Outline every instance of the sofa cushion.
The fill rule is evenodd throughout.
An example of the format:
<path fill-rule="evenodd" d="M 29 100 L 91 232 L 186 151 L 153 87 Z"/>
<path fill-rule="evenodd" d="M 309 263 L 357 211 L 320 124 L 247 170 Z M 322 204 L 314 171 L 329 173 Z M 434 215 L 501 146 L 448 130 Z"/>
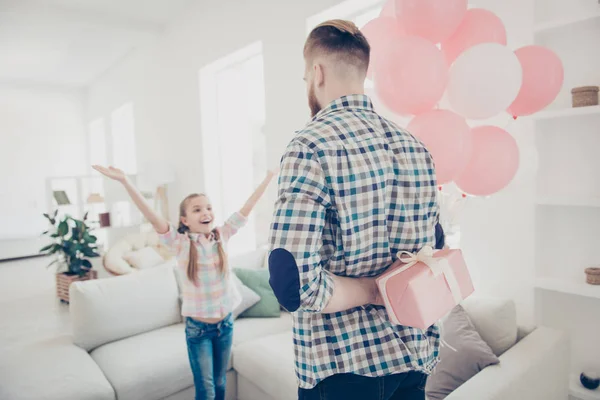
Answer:
<path fill-rule="evenodd" d="M 116 400 L 115 392 L 99 367 L 85 350 L 72 344 L 71 336 L 64 336 L 24 346 L 2 354 L 0 358 L 0 399 L 11 400 L 62 400 L 69 399 L 102 400 Z"/>
<path fill-rule="evenodd" d="M 129 263 L 132 267 L 138 269 L 142 269 L 154 267 L 164 263 L 165 261 L 161 255 L 152 247 L 145 247 L 138 250 L 134 250 L 123 255 L 123 259 Z"/>
<path fill-rule="evenodd" d="M 278 318 L 245 318 L 237 319 L 234 324 L 234 330 L 233 345 L 234 347 L 269 335 L 292 331 L 292 319 L 289 313 L 282 312 L 281 316 Z"/>
<path fill-rule="evenodd" d="M 482 339 L 474 327 L 464 309 L 459 304 L 441 322 L 441 337 L 443 341 L 440 350 L 440 360 L 434 371 L 427 381 L 426 386 L 426 392 L 428 400 L 442 400 L 457 388 L 486 367 L 499 363 L 499 359 L 494 355 L 491 349 Z"/>
<path fill-rule="evenodd" d="M 266 336 L 239 345 L 234 348 L 234 368 L 238 375 L 253 383 L 257 387 L 273 398 L 282 400 L 297 398 L 297 382 L 294 367 L 294 356 L 292 331 Z"/>
<path fill-rule="evenodd" d="M 89 351 L 101 345 L 166 326 L 181 322 L 177 285 L 172 267 L 165 266 L 154 268 L 123 276 L 75 283 L 70 286 L 70 312 L 73 329 L 74 343 Z"/>
<path fill-rule="evenodd" d="M 92 351 L 91 355 L 115 390 L 118 399 L 137 400 L 148 400 L 161 399 L 181 391 L 193 385 L 193 378 L 189 363 L 185 335 L 185 329 L 183 324 L 176 324 L 104 345 Z"/>
<path fill-rule="evenodd" d="M 463 301 L 462 305 L 480 336 L 490 347 L 496 356 L 500 356 L 502 354 L 516 343 L 518 335 L 516 308 L 514 301 L 506 299 L 471 297 Z"/>
<path fill-rule="evenodd" d="M 288 397 L 280 399 L 273 398 L 273 397 L 266 393 L 261 389 L 241 375 L 237 375 L 237 382 L 238 396 L 237 400 L 298 400 L 297 391 L 290 393 Z"/>
<path fill-rule="evenodd" d="M 121 275 L 131 273 L 135 271 L 132 267 L 122 256 L 129 252 L 142 249 L 146 247 L 151 247 L 165 260 L 172 258 L 173 255 L 167 247 L 159 243 L 159 238 L 157 233 L 153 229 L 147 232 L 130 234 L 122 238 L 109 248 L 103 258 L 103 263 L 105 268 L 110 272 L 116 275 Z"/>
<path fill-rule="evenodd" d="M 269 270 L 260 269 L 256 270 L 235 268 L 234 272 L 242 282 L 245 285 L 255 292 L 260 296 L 260 301 L 241 314 L 240 317 L 252 317 L 256 318 L 279 317 L 281 313 L 280 305 L 269 283 Z"/>
<path fill-rule="evenodd" d="M 232 274 L 232 279 L 242 299 L 238 306 L 234 307 L 233 314 L 234 319 L 237 319 L 240 314 L 247 310 L 251 307 L 259 302 L 261 298 L 257 293 L 242 283 L 242 281 L 238 278 L 236 274 Z"/>

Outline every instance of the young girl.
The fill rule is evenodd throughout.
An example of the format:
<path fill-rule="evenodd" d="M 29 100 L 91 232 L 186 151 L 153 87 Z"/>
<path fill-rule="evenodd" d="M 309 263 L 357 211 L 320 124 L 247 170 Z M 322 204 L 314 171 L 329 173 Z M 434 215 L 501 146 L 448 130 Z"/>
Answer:
<path fill-rule="evenodd" d="M 182 289 L 183 295 L 182 314 L 185 319 L 188 353 L 195 384 L 196 400 L 224 400 L 225 396 L 227 366 L 230 356 L 232 344 L 233 322 L 232 311 L 239 303 L 241 299 L 232 282 L 224 244 L 245 224 L 249 214 L 266 189 L 275 174 L 271 170 L 239 212 L 234 213 L 221 227 L 214 227 L 214 215 L 208 196 L 201 194 L 190 194 L 180 204 L 179 226 L 177 230 L 151 208 L 140 193 L 130 182 L 121 170 L 111 167 L 92 166 L 98 171 L 106 176 L 123 184 L 134 203 L 159 234 L 162 242 L 172 249 L 176 254 L 178 265 L 187 278 L 183 280 Z"/>

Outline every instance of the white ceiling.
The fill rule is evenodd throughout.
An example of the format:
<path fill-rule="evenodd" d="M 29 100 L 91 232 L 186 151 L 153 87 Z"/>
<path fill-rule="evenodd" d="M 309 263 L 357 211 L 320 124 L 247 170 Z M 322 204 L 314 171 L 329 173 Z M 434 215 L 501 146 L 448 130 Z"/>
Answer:
<path fill-rule="evenodd" d="M 135 48 L 155 38 L 162 33 L 167 25 L 192 4 L 193 0 L 0 0 L 0 83 L 63 85 L 79 87 L 88 85 L 112 66 L 120 61 Z"/>

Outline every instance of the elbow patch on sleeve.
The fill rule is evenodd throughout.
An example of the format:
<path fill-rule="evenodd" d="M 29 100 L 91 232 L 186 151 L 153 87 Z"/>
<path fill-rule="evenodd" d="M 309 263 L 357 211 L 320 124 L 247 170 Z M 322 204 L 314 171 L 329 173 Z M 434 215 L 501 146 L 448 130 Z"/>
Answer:
<path fill-rule="evenodd" d="M 291 253 L 284 249 L 278 248 L 271 252 L 269 258 L 269 270 L 270 274 L 269 283 L 280 305 L 290 312 L 296 311 L 300 306 L 300 279 L 299 272 L 295 258 Z"/>
<path fill-rule="evenodd" d="M 440 223 L 437 223 L 435 227 L 435 231 L 436 243 L 435 248 L 438 249 L 443 249 L 445 245 L 445 234 L 443 229 Z"/>

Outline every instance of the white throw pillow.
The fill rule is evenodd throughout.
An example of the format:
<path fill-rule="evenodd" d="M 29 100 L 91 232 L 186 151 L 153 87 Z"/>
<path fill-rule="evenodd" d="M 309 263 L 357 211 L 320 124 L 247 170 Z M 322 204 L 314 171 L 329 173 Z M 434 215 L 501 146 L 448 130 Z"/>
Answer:
<path fill-rule="evenodd" d="M 505 299 L 478 297 L 471 296 L 462 302 L 461 304 L 467 313 L 475 328 L 482 338 L 490 347 L 496 356 L 500 356 L 502 354 L 516 343 L 518 328 L 517 324 L 516 307 L 514 301 Z"/>
<path fill-rule="evenodd" d="M 153 247 L 145 247 L 138 250 L 129 252 L 123 255 L 123 259 L 129 263 L 133 268 L 140 269 L 151 268 L 163 264 L 165 260 L 163 258 Z"/>
<path fill-rule="evenodd" d="M 233 281 L 238 291 L 242 298 L 240 303 L 233 311 L 234 320 L 241 314 L 248 309 L 259 302 L 261 298 L 257 293 L 242 283 L 242 281 L 237 277 L 235 273 L 231 272 Z"/>

